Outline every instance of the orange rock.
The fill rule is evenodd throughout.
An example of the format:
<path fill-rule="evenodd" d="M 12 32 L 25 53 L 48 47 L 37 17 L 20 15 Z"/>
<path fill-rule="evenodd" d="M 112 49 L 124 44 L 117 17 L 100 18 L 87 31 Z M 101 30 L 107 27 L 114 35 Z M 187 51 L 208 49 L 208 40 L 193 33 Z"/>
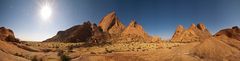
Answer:
<path fill-rule="evenodd" d="M 221 40 L 225 40 L 217 37 L 211 37 L 206 39 L 194 48 L 191 50 L 192 54 L 197 56 L 201 58 L 202 58 L 203 61 L 221 61 L 225 59 L 229 60 L 238 61 L 240 57 L 238 56 L 240 56 L 239 53 L 240 53 L 238 49 L 237 49 L 231 45 L 228 44 L 230 43 L 225 43 Z"/>
<path fill-rule="evenodd" d="M 214 36 L 218 36 L 225 35 L 230 38 L 236 39 L 240 41 L 240 30 L 237 26 L 233 26 L 235 27 L 232 27 L 232 29 L 225 29 L 221 30 L 214 35 Z"/>
<path fill-rule="evenodd" d="M 145 40 L 149 40 L 150 36 L 145 32 L 141 25 L 137 24 L 138 23 L 134 20 L 132 20 L 129 25 L 122 33 L 124 35 L 135 35 L 143 37 Z"/>
<path fill-rule="evenodd" d="M 120 33 L 124 30 L 125 26 L 121 23 L 116 15 L 116 14 L 114 11 L 110 13 L 105 16 L 99 23 L 99 27 L 101 27 L 104 32 L 107 32 L 111 34 L 116 34 Z"/>
<path fill-rule="evenodd" d="M 54 42 L 52 41 L 57 42 L 83 42 L 89 39 L 92 35 L 92 27 L 91 29 L 92 24 L 88 21 L 89 22 L 84 22 L 84 24 L 82 25 L 77 25 L 70 28 L 64 31 L 60 31 L 53 37 L 49 39 L 45 40 L 45 42 Z"/>
<path fill-rule="evenodd" d="M 15 38 L 13 31 L 4 27 L 0 27 L 0 40 L 12 42 L 19 42 L 19 40 Z"/>
<path fill-rule="evenodd" d="M 197 28 L 195 24 L 193 24 L 188 28 L 190 29 L 185 30 L 182 25 L 179 25 L 176 30 L 176 31 L 173 36 L 171 40 L 171 41 L 176 42 L 189 42 L 196 41 L 200 41 L 200 39 L 204 39 L 210 37 L 211 37 L 211 35 L 203 24 L 199 24 L 198 23 Z"/>
<path fill-rule="evenodd" d="M 204 24 L 203 23 L 199 23 L 197 26 L 197 28 L 203 31 L 207 29 L 206 28 Z"/>
<path fill-rule="evenodd" d="M 1 37 L 3 37 L 14 36 L 14 35 L 13 31 L 4 27 L 0 27 L 0 33 Z"/>

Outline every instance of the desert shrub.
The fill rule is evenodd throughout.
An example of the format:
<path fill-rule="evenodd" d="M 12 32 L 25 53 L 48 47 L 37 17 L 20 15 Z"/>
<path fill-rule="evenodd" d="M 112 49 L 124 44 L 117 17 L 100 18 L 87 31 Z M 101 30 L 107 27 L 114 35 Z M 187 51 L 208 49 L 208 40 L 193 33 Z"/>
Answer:
<path fill-rule="evenodd" d="M 50 52 L 52 50 L 50 49 L 44 49 L 41 51 L 46 52 Z"/>
<path fill-rule="evenodd" d="M 113 51 L 106 48 L 105 49 L 107 53 L 112 53 Z"/>
<path fill-rule="evenodd" d="M 35 55 L 31 60 L 32 61 L 38 61 Z"/>
<path fill-rule="evenodd" d="M 64 51 L 60 50 L 58 50 L 58 56 L 60 56 L 61 60 L 64 61 L 70 61 L 70 58 L 64 54 Z"/>
<path fill-rule="evenodd" d="M 62 55 L 60 56 L 62 61 L 70 61 L 70 58 L 69 57 L 65 55 Z"/>
<path fill-rule="evenodd" d="M 95 52 L 90 52 L 90 54 L 98 54 Z"/>

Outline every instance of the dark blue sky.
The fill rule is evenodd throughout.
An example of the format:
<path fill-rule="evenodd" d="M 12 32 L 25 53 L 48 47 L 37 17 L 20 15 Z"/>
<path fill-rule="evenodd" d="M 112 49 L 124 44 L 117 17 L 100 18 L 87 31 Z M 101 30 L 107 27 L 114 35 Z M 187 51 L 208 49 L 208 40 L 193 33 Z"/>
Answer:
<path fill-rule="evenodd" d="M 134 19 L 140 24 L 144 27 L 145 31 L 152 35 L 159 35 L 162 39 L 167 39 L 171 37 L 175 30 L 177 25 L 182 24 L 187 28 L 193 23 L 204 23 L 211 32 L 214 33 L 221 29 L 231 27 L 237 25 L 239 26 L 240 20 L 240 0 L 0 0 L 0 26 L 11 28 L 15 33 L 16 37 L 25 40 L 38 40 L 38 41 L 46 39 L 56 34 L 60 30 L 64 30 L 73 26 L 77 24 L 81 24 L 85 21 L 91 21 L 97 24 L 102 18 L 104 16 L 108 13 L 114 10 L 116 11 L 117 15 L 123 23 L 127 26 L 131 19 Z M 44 21 L 39 14 L 41 7 L 42 1 L 50 1 L 52 9 L 52 13 L 51 17 L 48 21 Z"/>

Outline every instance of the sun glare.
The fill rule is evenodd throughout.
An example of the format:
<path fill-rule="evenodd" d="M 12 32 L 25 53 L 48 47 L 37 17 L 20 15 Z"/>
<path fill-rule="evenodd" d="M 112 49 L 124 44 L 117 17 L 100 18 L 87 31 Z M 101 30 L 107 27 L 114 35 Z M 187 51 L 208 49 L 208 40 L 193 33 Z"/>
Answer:
<path fill-rule="evenodd" d="M 52 10 L 50 6 L 46 5 L 44 6 L 42 6 L 40 12 L 41 15 L 44 20 L 46 20 L 50 18 L 52 14 Z"/>

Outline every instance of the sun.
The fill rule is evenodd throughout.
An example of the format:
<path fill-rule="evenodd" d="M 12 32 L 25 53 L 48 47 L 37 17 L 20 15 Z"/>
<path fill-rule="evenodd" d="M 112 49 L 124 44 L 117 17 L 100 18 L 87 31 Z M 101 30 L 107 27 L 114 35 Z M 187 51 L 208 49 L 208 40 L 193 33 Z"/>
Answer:
<path fill-rule="evenodd" d="M 41 17 L 45 20 L 49 19 L 51 17 L 52 13 L 52 9 L 49 5 L 46 5 L 42 6 L 40 11 Z"/>

